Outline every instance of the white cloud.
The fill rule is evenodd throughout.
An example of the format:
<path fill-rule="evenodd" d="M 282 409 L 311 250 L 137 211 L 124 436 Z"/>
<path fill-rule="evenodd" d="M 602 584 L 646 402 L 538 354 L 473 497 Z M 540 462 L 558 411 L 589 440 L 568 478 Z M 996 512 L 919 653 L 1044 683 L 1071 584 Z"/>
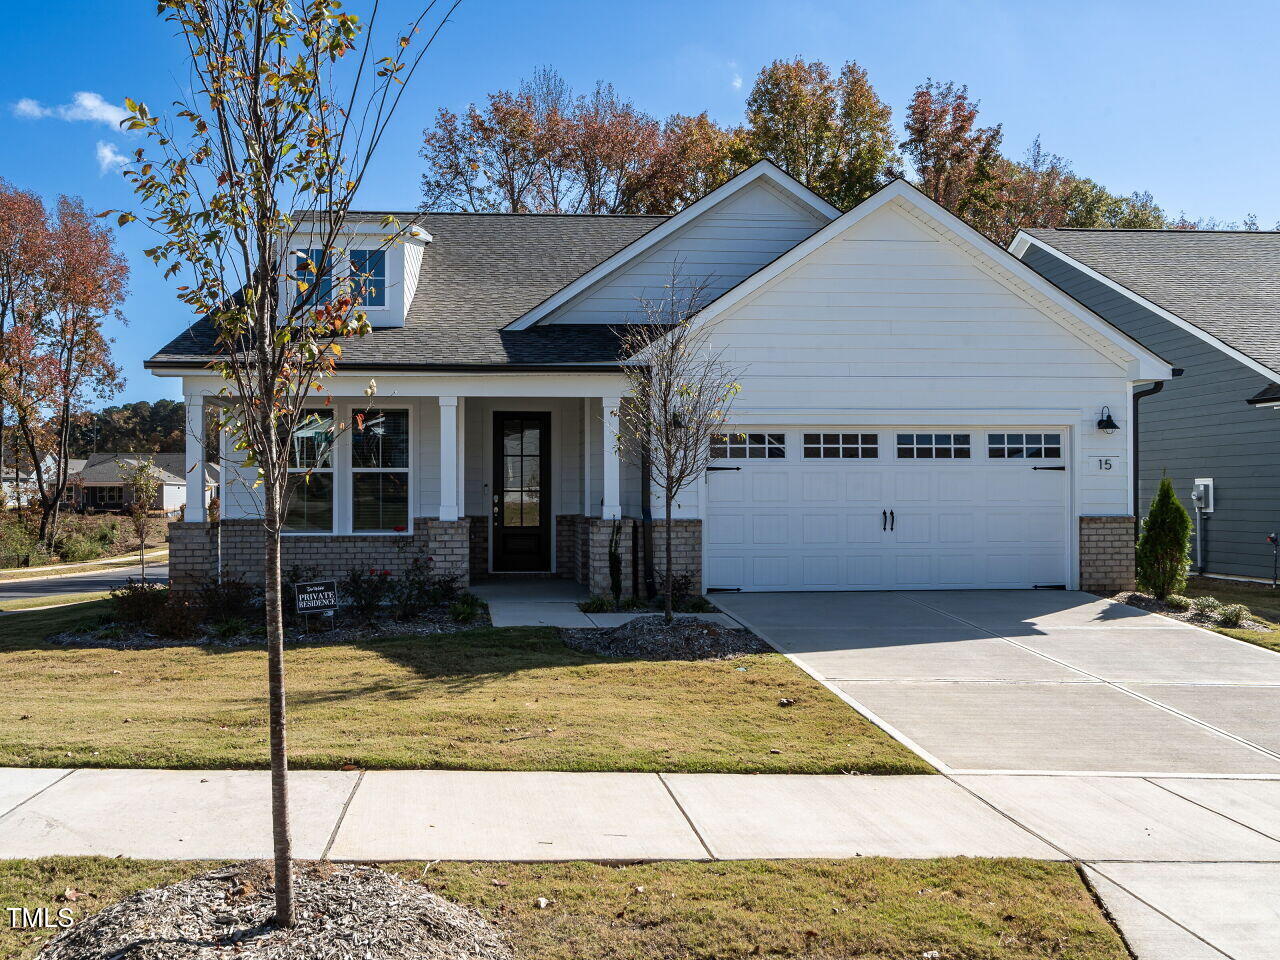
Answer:
<path fill-rule="evenodd" d="M 731 87 L 735 90 L 740 90 L 743 85 L 743 79 L 735 61 L 729 61 L 727 64 L 731 72 Z"/>
<path fill-rule="evenodd" d="M 104 141 L 97 141 L 95 152 L 101 176 L 128 163 L 128 158 L 118 150 L 115 145 Z"/>
<path fill-rule="evenodd" d="M 87 91 L 74 93 L 72 103 L 50 107 L 46 107 L 33 98 L 23 98 L 14 103 L 12 109 L 16 116 L 28 119 L 37 119 L 55 116 L 65 121 L 74 122 L 80 121 L 101 123 L 116 128 L 128 116 L 128 112 L 121 107 L 107 101 L 99 94 Z"/>

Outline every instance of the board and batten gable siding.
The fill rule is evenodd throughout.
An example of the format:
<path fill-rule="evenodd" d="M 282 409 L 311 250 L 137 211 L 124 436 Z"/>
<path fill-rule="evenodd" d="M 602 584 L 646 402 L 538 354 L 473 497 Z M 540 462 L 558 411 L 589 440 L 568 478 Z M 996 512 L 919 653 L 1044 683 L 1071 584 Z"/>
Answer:
<path fill-rule="evenodd" d="M 769 422 L 896 426 L 905 422 L 947 428 L 985 411 L 1030 423 L 1073 428 L 1077 514 L 1126 516 L 1130 510 L 1126 432 L 1108 436 L 1095 429 L 1101 406 L 1108 405 L 1122 426 L 1127 419 L 1129 383 L 1127 370 L 983 268 L 978 255 L 926 225 L 896 200 L 839 232 L 714 321 L 709 344 L 740 372 L 741 391 L 734 404 L 734 422 L 750 425 L 753 414 L 770 417 Z M 1090 469 L 1101 457 L 1111 460 L 1110 470 Z M 1056 422 L 1066 412 L 1070 422 Z"/>
<path fill-rule="evenodd" d="M 1204 477 L 1215 480 L 1215 512 L 1206 520 L 1203 550 L 1207 572 L 1240 576 L 1271 577 L 1273 556 L 1265 535 L 1280 530 L 1280 412 L 1248 405 L 1245 401 L 1265 387 L 1269 379 L 1116 290 L 1075 268 L 1036 244 L 1030 244 L 1021 258 L 1042 276 L 1185 373 L 1166 382 L 1161 392 L 1141 400 L 1139 509 L 1144 515 L 1163 475 L 1173 479 L 1178 495 L 1190 511 L 1193 480 Z"/>
<path fill-rule="evenodd" d="M 643 320 L 642 299 L 663 299 L 674 268 L 682 281 L 706 283 L 708 303 L 824 226 L 828 221 L 764 181 L 756 181 L 725 198 L 642 256 L 615 271 L 554 312 L 543 323 L 592 324 L 618 324 Z"/>

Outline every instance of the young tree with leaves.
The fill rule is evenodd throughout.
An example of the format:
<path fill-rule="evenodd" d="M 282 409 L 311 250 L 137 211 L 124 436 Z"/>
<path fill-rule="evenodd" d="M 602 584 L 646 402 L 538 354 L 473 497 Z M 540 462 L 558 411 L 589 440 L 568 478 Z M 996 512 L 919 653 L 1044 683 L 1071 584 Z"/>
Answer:
<path fill-rule="evenodd" d="M 1191 542 L 1192 520 L 1178 498 L 1172 482 L 1168 477 L 1163 477 L 1150 506 L 1148 516 L 1144 519 L 1136 550 L 1136 570 L 1138 586 L 1161 600 L 1185 588 L 1191 560 Z"/>
<path fill-rule="evenodd" d="M 186 274 L 178 298 L 216 330 L 217 355 L 210 367 L 223 378 L 227 414 L 219 424 L 258 475 L 264 533 L 264 603 L 268 652 L 268 692 L 277 925 L 295 925 L 288 791 L 280 544 L 288 500 L 290 440 L 308 415 L 304 407 L 335 371 L 343 341 L 366 334 L 371 327 L 360 305 L 360 283 L 335 276 L 353 232 L 347 215 L 412 75 L 458 2 L 427 2 L 420 16 L 389 44 L 390 54 L 378 56 L 379 2 L 370 0 L 364 21 L 331 0 L 161 0 L 160 10 L 185 44 L 193 84 L 170 123 L 163 123 L 145 105 L 129 101 L 125 127 L 146 134 L 150 147 L 140 148 L 126 174 L 151 212 L 145 221 L 160 237 L 147 253 L 171 275 Z M 389 219 L 382 246 L 400 242 L 403 227 Z"/>
<path fill-rule="evenodd" d="M 150 530 L 151 512 L 163 488 L 163 483 L 151 457 L 141 457 L 131 462 L 118 462 L 126 491 L 129 497 L 128 515 L 139 543 L 139 556 L 141 568 L 141 580 L 146 583 L 146 558 L 147 538 Z"/>
<path fill-rule="evenodd" d="M 22 311 L 29 308 L 38 284 L 48 229 L 43 201 L 36 193 L 17 188 L 0 178 L 0 350 L 2 350 L 7 332 L 19 323 Z M 7 410 L 0 395 L 0 477 L 6 474 L 6 463 L 17 469 L 9 454 L 9 439 L 5 434 Z"/>
<path fill-rule="evenodd" d="M 694 317 L 707 303 L 708 281 L 683 278 L 677 263 L 661 297 L 640 299 L 639 321 L 620 331 L 620 357 L 632 400 L 626 412 L 619 411 L 618 451 L 633 461 L 648 463 L 652 483 L 662 491 L 664 510 L 664 612 L 667 623 L 673 620 L 673 508 L 679 494 L 706 473 L 714 437 L 725 430 L 733 401 L 740 390 L 736 372 L 711 343 L 712 328 L 695 323 Z"/>

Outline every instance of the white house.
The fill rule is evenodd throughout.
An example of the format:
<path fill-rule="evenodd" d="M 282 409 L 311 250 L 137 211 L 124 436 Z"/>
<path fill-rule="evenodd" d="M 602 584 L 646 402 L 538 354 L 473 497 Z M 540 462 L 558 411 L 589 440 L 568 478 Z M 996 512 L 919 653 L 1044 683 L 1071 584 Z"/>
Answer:
<path fill-rule="evenodd" d="M 394 569 L 419 549 L 462 578 L 529 570 L 575 578 L 597 591 L 607 585 L 607 543 L 617 521 L 629 588 L 633 549 L 643 549 L 644 477 L 616 451 L 617 412 L 624 394 L 617 328 L 643 320 L 639 298 L 660 296 L 673 271 L 710 282 L 716 298 L 698 314 L 712 343 L 742 374 L 733 427 L 714 447 L 715 467 L 679 499 L 678 563 L 707 589 L 792 590 L 1066 587 L 1118 589 L 1133 579 L 1129 412 L 1133 387 L 1170 377 L 1169 365 L 900 180 L 844 214 L 768 163 L 761 162 L 673 217 L 409 213 L 420 231 L 374 266 L 386 271 L 386 305 L 373 311 L 374 332 L 349 346 L 308 431 L 295 445 L 298 467 L 313 474 L 292 500 L 285 560 L 335 573 L 373 564 Z M 196 508 L 176 534 L 170 574 L 178 586 L 212 571 L 250 574 L 261 561 L 252 478 L 223 450 L 222 526 L 216 538 Z M 204 416 L 223 384 L 204 368 L 214 349 L 212 328 L 202 320 L 164 347 L 148 364 L 156 375 L 182 377 L 188 412 L 188 469 L 202 460 Z M 378 383 L 369 429 L 330 435 L 330 423 L 368 405 L 363 394 L 372 376 Z M 364 215 L 372 233 L 385 214 Z"/>

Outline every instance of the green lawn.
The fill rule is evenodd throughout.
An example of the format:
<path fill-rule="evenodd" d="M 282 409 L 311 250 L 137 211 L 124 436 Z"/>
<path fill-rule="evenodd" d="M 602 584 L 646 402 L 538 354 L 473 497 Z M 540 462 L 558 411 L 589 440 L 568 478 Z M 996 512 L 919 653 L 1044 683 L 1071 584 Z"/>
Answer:
<path fill-rule="evenodd" d="M 1253 615 L 1253 619 L 1263 622 L 1267 628 L 1263 630 L 1247 630 L 1226 628 L 1205 624 L 1218 632 L 1280 652 L 1280 592 L 1265 584 L 1198 577 L 1191 580 L 1186 591 L 1188 597 L 1211 595 L 1226 604 L 1241 603 L 1248 607 Z"/>
<path fill-rule="evenodd" d="M 97 592 L 58 594 L 32 597 L 6 601 L 0 604 L 0 612 L 10 612 L 39 607 L 49 607 L 60 605 L 74 604 L 103 599 L 109 596 L 109 591 L 95 591 Z"/>
<path fill-rule="evenodd" d="M 477 908 L 511 938 L 517 956 L 530 960 L 698 960 L 758 956 L 824 960 L 853 957 L 882 960 L 936 956 L 944 960 L 1126 960 L 1130 956 L 1071 864 L 1019 860 L 947 859 L 913 861 L 863 858 L 838 860 L 647 863 L 622 867 L 591 864 L 405 863 L 389 867 L 447 897 Z M 132 892 L 208 869 L 212 865 L 97 858 L 53 858 L 0 863 L 0 905 L 71 907 L 80 917 Z M 49 932 L 15 932 L 0 924 L 0 959 L 30 958 Z M 552 901 L 547 910 L 534 907 L 539 896 Z M 69 888 L 79 896 L 72 904 L 62 898 Z"/>
<path fill-rule="evenodd" d="M 604 659 L 570 650 L 548 628 L 487 628 L 439 637 L 374 639 L 358 644 L 296 646 L 286 651 L 291 761 L 297 768 L 332 769 L 348 763 L 371 769 L 413 768 L 598 771 L 930 773 L 930 767 L 776 653 L 728 661 L 668 662 Z M 54 648 L 43 637 L 103 615 L 105 602 L 0 617 L 0 674 L 5 677 L 6 696 L 0 702 L 0 765 L 204 768 L 259 768 L 267 765 L 266 657 L 263 648 L 182 647 L 143 651 Z"/>

